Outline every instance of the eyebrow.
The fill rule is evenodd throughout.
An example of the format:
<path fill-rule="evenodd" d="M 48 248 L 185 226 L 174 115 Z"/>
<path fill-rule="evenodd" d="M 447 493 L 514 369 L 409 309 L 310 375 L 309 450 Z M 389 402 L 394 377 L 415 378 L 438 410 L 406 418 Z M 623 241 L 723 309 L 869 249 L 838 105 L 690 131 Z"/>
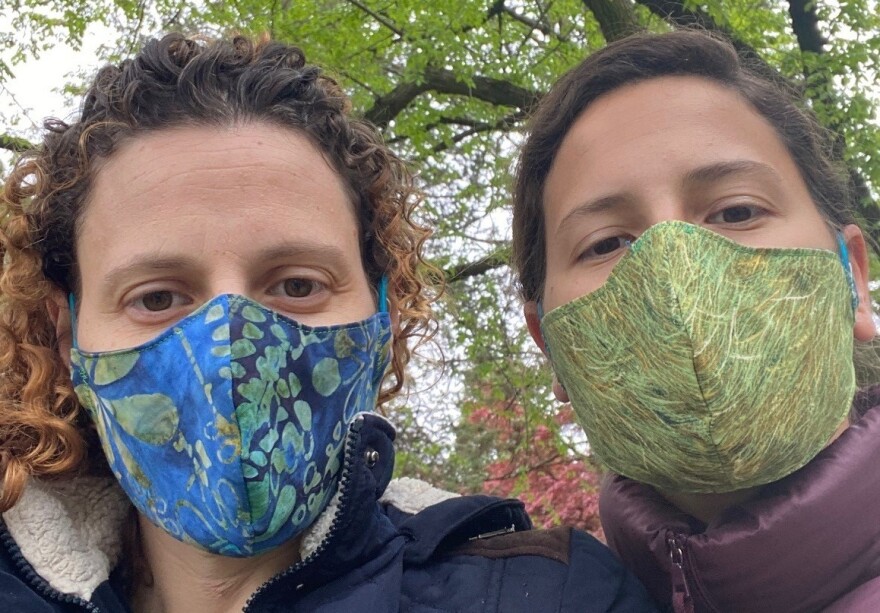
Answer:
<path fill-rule="evenodd" d="M 183 255 L 179 256 L 148 252 L 136 255 L 110 270 L 105 276 L 102 285 L 106 287 L 115 287 L 127 278 L 138 274 L 179 270 L 187 268 L 195 269 L 201 266 L 196 259 Z M 265 262 L 306 258 L 312 261 L 320 261 L 334 267 L 348 267 L 345 256 L 339 247 L 305 241 L 289 242 L 269 246 L 257 252 L 253 258 L 254 261 Z"/>
<path fill-rule="evenodd" d="M 781 175 L 773 168 L 767 164 L 750 160 L 730 160 L 699 167 L 690 171 L 684 177 L 684 183 L 710 183 L 734 176 L 741 175 L 751 175 L 772 180 L 779 184 L 783 183 Z"/>
<path fill-rule="evenodd" d="M 609 210 L 627 202 L 628 198 L 623 194 L 613 194 L 589 200 L 577 206 L 564 216 L 556 228 L 557 233 L 563 227 L 577 218 L 586 217 Z"/>

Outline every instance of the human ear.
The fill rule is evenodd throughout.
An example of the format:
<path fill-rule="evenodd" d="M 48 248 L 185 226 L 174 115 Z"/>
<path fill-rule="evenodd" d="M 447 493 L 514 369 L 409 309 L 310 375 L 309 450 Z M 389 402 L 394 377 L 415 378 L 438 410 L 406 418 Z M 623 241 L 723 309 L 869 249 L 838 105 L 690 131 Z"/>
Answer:
<path fill-rule="evenodd" d="M 539 315 L 536 301 L 529 301 L 524 304 L 524 313 L 528 330 L 531 336 L 544 355 L 549 357 L 541 328 Z M 567 393 L 554 372 L 552 386 L 554 395 L 560 402 L 564 403 L 571 402 Z"/>
<path fill-rule="evenodd" d="M 849 224 L 843 228 L 842 232 L 847 248 L 852 269 L 852 273 L 859 299 L 859 303 L 855 313 L 854 334 L 855 339 L 863 342 L 870 341 L 876 334 L 876 330 L 873 317 L 872 302 L 868 285 L 869 279 L 869 258 L 864 236 L 860 228 L 854 224 Z"/>
<path fill-rule="evenodd" d="M 69 308 L 69 304 L 64 293 L 60 290 L 52 290 L 50 296 L 46 298 L 45 303 L 46 308 L 49 318 L 55 329 L 56 346 L 62 362 L 67 369 L 70 370 L 70 353 L 72 346 L 72 335 L 71 320 Z"/>

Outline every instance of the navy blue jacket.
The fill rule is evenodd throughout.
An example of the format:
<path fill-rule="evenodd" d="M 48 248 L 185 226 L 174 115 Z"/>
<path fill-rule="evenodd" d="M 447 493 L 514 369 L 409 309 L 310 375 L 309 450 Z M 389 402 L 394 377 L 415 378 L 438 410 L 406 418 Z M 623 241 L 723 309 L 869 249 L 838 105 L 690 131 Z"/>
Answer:
<path fill-rule="evenodd" d="M 245 610 L 249 612 L 431 612 L 445 611 L 513 613 L 568 612 L 648 612 L 656 610 L 641 585 L 617 561 L 609 550 L 589 535 L 572 529 L 534 530 L 521 502 L 485 496 L 452 497 L 418 510 L 418 502 L 382 501 L 393 471 L 393 429 L 381 416 L 360 415 L 349 433 L 338 501 L 331 524 L 317 547 L 304 560 L 271 579 L 253 594 Z M 59 590 L 37 571 L 14 538 L 9 512 L 0 526 L 0 611 L 35 613 L 94 611 L 104 613 L 130 611 L 113 574 L 81 595 Z"/>

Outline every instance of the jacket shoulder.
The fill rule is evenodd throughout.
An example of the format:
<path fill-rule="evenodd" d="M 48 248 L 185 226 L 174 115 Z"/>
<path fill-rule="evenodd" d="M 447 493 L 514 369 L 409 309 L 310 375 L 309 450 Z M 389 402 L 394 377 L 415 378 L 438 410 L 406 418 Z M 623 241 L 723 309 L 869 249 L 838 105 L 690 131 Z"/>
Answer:
<path fill-rule="evenodd" d="M 409 540 L 405 547 L 401 611 L 491 611 L 540 613 L 545 612 L 650 612 L 656 609 L 637 580 L 622 567 L 607 547 L 588 534 L 568 528 L 534 530 L 521 502 L 481 496 L 466 496 L 442 501 L 412 515 L 398 517 L 398 528 Z"/>
<path fill-rule="evenodd" d="M 598 612 L 649 612 L 657 610 L 642 586 L 634 576 L 623 568 L 608 548 L 589 534 L 567 527 L 560 527 L 506 534 L 487 539 L 476 539 L 452 549 L 447 555 L 477 556 L 506 562 L 503 571 L 508 579 L 502 590 L 499 611 L 540 610 Z M 519 584 L 527 589 L 517 589 Z"/>

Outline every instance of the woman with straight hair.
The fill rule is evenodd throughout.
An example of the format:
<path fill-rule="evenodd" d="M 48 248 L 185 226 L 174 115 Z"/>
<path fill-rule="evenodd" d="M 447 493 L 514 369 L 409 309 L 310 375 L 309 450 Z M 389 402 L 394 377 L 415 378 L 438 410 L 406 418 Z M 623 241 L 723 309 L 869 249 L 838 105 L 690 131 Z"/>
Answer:
<path fill-rule="evenodd" d="M 832 156 L 834 136 L 823 130 L 799 93 L 755 60 L 740 57 L 729 42 L 700 31 L 634 35 L 598 51 L 558 81 L 535 113 L 519 164 L 514 201 L 514 252 L 530 333 L 551 361 L 558 400 L 571 402 L 595 455 L 610 471 L 600 494 L 600 516 L 609 544 L 661 604 L 676 611 L 880 611 L 880 524 L 870 512 L 880 504 L 880 392 L 875 386 L 857 389 L 854 344 L 869 342 L 875 333 L 868 283 L 868 252 L 846 173 Z"/>

